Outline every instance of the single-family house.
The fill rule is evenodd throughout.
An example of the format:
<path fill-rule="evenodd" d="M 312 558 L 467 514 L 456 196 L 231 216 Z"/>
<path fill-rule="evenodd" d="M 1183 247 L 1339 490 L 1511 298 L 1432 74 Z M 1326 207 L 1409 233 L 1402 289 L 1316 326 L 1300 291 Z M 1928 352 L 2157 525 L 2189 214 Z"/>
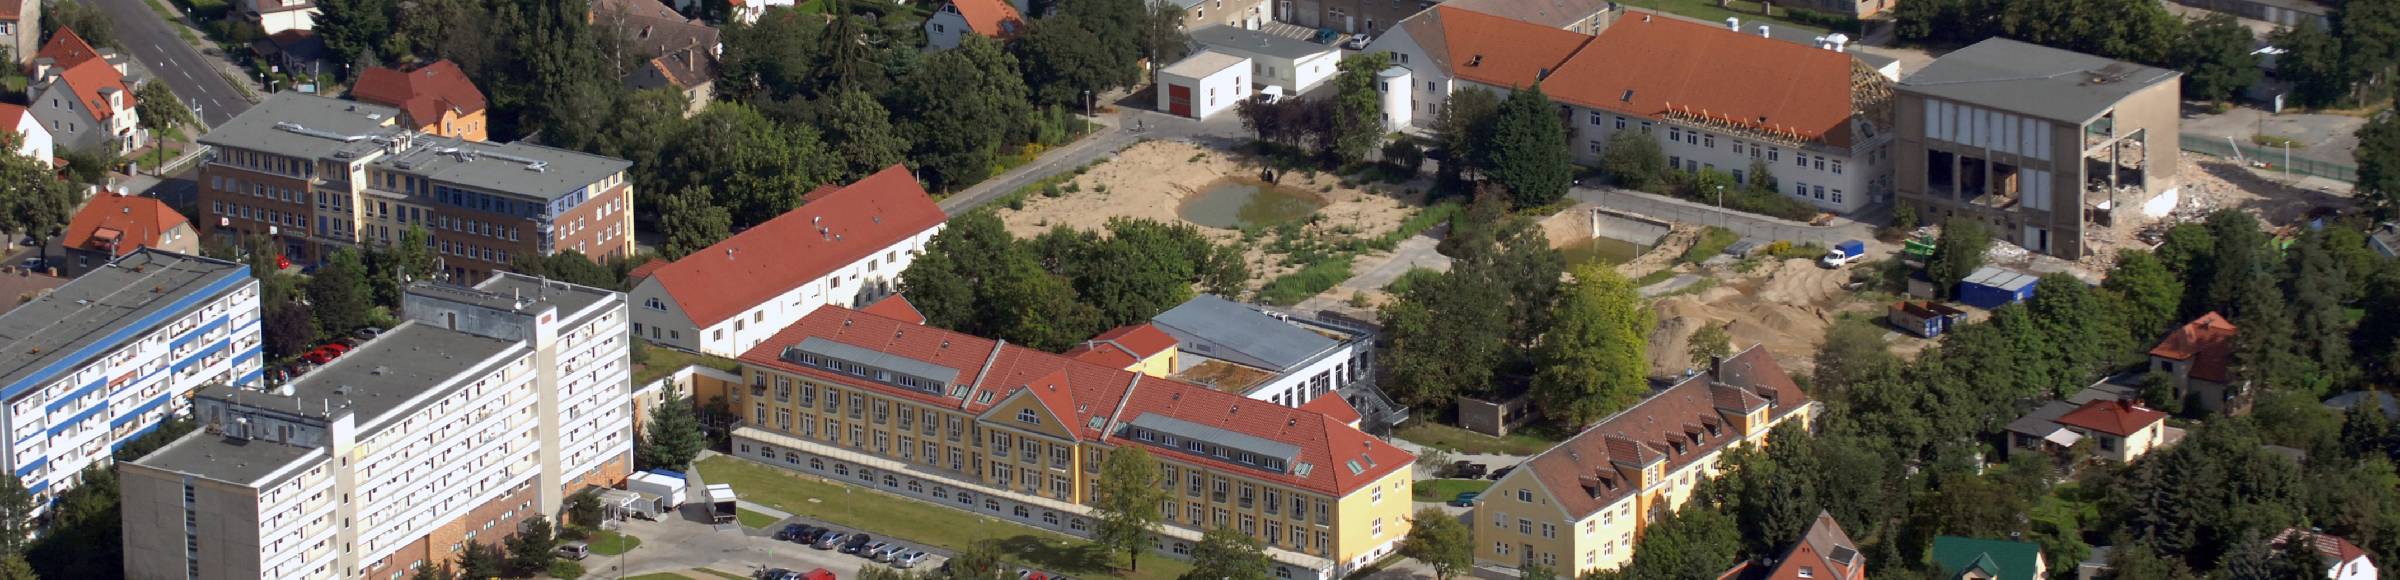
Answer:
<path fill-rule="evenodd" d="M 685 97 L 685 115 L 695 114 L 713 99 L 713 85 L 718 76 L 721 53 L 720 31 L 696 19 L 687 18 L 658 0 L 601 0 L 593 3 L 593 25 L 617 30 L 645 60 L 623 79 L 625 86 L 636 91 L 670 86 Z"/>
<path fill-rule="evenodd" d="M 325 70 L 329 54 L 321 37 L 311 29 L 290 29 L 261 37 L 250 44 L 253 55 L 283 71 L 306 73 Z"/>
<path fill-rule="evenodd" d="M 1848 51 L 1845 38 L 1831 38 L 1811 46 L 1775 39 L 1770 29 L 1751 32 L 1735 22 L 1716 26 L 1631 10 L 1590 34 L 1443 4 L 1413 16 L 1366 46 L 1368 52 L 1388 52 L 1401 73 L 1385 84 L 1386 124 L 1393 130 L 1424 131 L 1437 119 L 1450 94 L 1475 87 L 1504 93 L 1537 84 L 1567 112 L 1570 145 L 1579 163 L 1596 164 L 1613 135 L 1630 130 L 1657 142 L 1672 168 L 1688 172 L 1717 171 L 1738 183 L 1767 187 L 1831 212 L 1851 212 L 1890 192 L 1891 82 L 1879 70 Z"/>
<path fill-rule="evenodd" d="M 17 144 L 16 153 L 32 158 L 47 166 L 57 166 L 57 161 L 53 139 L 48 130 L 23 106 L 12 104 L 0 103 L 0 126 L 4 126 L 13 134 Z"/>
<path fill-rule="evenodd" d="M 2180 400 L 2187 405 L 2213 412 L 2245 408 L 2247 381 L 2236 378 L 2231 370 L 2232 352 L 2240 329 L 2217 312 L 2210 312 L 2173 331 L 2149 352 L 2150 370 L 2170 376 Z"/>
<path fill-rule="evenodd" d="M 401 122 L 420 132 L 473 141 L 485 141 L 488 136 L 486 98 L 455 62 L 444 59 L 406 70 L 373 66 L 365 70 L 351 88 L 351 97 L 355 100 L 397 108 L 402 114 Z"/>
<path fill-rule="evenodd" d="M 1947 580 L 2041 580 L 2047 577 L 2047 568 L 2039 546 L 2033 543 L 1948 536 L 1937 536 L 1932 547 L 1931 556 L 1938 577 Z"/>
<path fill-rule="evenodd" d="M 789 9 L 797 5 L 797 0 L 728 0 L 731 20 L 744 23 L 754 23 L 770 8 L 780 7 Z M 678 9 L 689 11 L 702 4 L 700 0 L 678 0 Z"/>
<path fill-rule="evenodd" d="M 1251 76 L 1255 85 L 1273 87 L 1282 95 L 1299 95 L 1317 87 L 1336 73 L 1341 52 L 1335 47 L 1288 36 L 1229 26 L 1220 26 L 1192 30 L 1188 34 L 1197 47 L 1249 59 L 1252 64 Z"/>
<path fill-rule="evenodd" d="M 2355 390 L 2342 393 L 2329 398 L 2323 402 L 2326 407 L 2345 412 L 2358 405 L 2373 405 L 2381 409 L 2388 418 L 2394 421 L 2400 421 L 2400 398 L 2388 392 L 2369 390 Z"/>
<path fill-rule="evenodd" d="M 147 134 L 139 125 L 133 82 L 128 80 L 126 72 L 69 28 L 60 28 L 36 56 L 32 65 L 32 79 L 27 88 L 29 110 L 51 133 L 56 145 L 71 150 L 97 150 L 127 155 L 147 144 Z"/>
<path fill-rule="evenodd" d="M 2025 452 L 2059 453 L 2086 439 L 2091 439 L 2093 458 L 2124 462 L 2180 441 L 2185 434 L 2183 430 L 2165 425 L 2166 414 L 2143 406 L 2139 403 L 2140 388 L 2124 382 L 2127 377 L 2110 377 L 2089 386 L 2064 400 L 2049 401 L 2006 425 L 2008 439 L 2006 453 Z"/>
<path fill-rule="evenodd" d="M 1719 580 L 1865 580 L 1866 560 L 1829 512 L 1822 511 L 1798 541 L 1793 542 L 1778 558 L 1742 561 L 1719 576 Z"/>
<path fill-rule="evenodd" d="M 195 255 L 200 250 L 199 237 L 189 220 L 162 201 L 151 197 L 116 192 L 92 197 L 71 219 L 60 240 L 61 249 L 66 257 L 60 271 L 70 277 L 77 277 L 144 248 L 150 248 Z"/>
<path fill-rule="evenodd" d="M 2290 528 L 2281 532 L 2269 541 L 2272 548 L 2281 549 L 2290 541 L 2302 541 L 2310 543 L 2326 567 L 2328 580 L 2377 580 L 2378 572 L 2366 551 L 2344 538 L 2312 530 Z"/>
<path fill-rule="evenodd" d="M 1169 378 L 1181 370 L 1177 340 L 1151 323 L 1141 323 L 1110 329 L 1062 353 L 1067 356 L 1082 361 L 1131 371 L 1154 377 Z"/>
<path fill-rule="evenodd" d="M 5 46 L 9 51 L 9 57 L 16 64 L 30 63 L 41 43 L 41 22 L 43 3 L 39 0 L 0 0 L 0 46 Z"/>
<path fill-rule="evenodd" d="M 951 0 L 942 5 L 924 24 L 927 40 L 927 48 L 931 50 L 945 50 L 958 47 L 964 34 L 976 34 L 995 39 L 1013 37 L 1026 23 L 1020 7 L 1005 0 Z"/>
<path fill-rule="evenodd" d="M 313 30 L 313 20 L 319 13 L 315 0 L 236 0 L 237 13 L 243 18 L 258 25 L 267 35 L 294 29 Z"/>
<path fill-rule="evenodd" d="M 1251 96 L 1253 88 L 1249 81 L 1252 66 L 1248 58 L 1204 49 L 1158 71 L 1156 75 L 1156 106 L 1158 111 L 1193 119 L 1203 119 L 1229 109 Z"/>
<path fill-rule="evenodd" d="M 853 308 L 896 293 L 899 276 L 941 228 L 947 217 L 903 166 L 895 165 L 846 186 L 825 186 L 804 196 L 803 206 L 662 266 L 644 268 L 631 293 L 633 333 L 654 343 L 709 354 L 735 358 L 820 307 L 830 304 Z"/>

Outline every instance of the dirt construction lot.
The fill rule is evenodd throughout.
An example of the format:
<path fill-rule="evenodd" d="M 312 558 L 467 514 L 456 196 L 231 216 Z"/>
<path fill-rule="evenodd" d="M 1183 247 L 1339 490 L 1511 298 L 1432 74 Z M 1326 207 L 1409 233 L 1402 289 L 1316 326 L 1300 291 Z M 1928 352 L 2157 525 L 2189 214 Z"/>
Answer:
<path fill-rule="evenodd" d="M 1822 269 L 1809 259 L 1761 262 L 1751 273 L 1738 275 L 1699 292 L 1665 297 L 1651 304 L 1659 324 L 1654 330 L 1649 351 L 1654 374 L 1676 375 L 1689 366 L 1689 337 L 1703 326 L 1731 323 L 1728 329 L 1737 350 L 1761 343 L 1794 373 L 1804 373 L 1814 369 L 1811 359 L 1831 326 L 1842 312 L 1873 312 L 1877 307 L 1841 287 L 1849 278 L 1849 270 Z"/>

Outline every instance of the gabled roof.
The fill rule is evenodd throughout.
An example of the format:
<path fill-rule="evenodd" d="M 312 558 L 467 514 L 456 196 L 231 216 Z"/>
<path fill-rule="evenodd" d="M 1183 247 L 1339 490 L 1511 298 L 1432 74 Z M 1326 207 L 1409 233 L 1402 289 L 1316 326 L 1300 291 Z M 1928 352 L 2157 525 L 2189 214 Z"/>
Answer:
<path fill-rule="evenodd" d="M 1865 563 L 1863 556 L 1830 513 L 1821 511 L 1816 520 L 1786 554 L 1777 568 L 1776 578 L 1827 578 L 1833 580 L 1856 580 L 1864 577 Z M 1805 576 L 1798 574 L 1796 569 L 1804 566 L 1826 571 L 1829 575 L 1812 574 Z"/>
<path fill-rule="evenodd" d="M 1327 393 L 1301 405 L 1301 409 L 1320 413 L 1345 424 L 1356 424 L 1363 419 L 1362 415 L 1338 393 Z"/>
<path fill-rule="evenodd" d="M 966 23 L 970 30 L 987 37 L 1000 37 L 1006 34 L 1012 34 L 1025 25 L 1025 21 L 1012 3 L 1006 0 L 951 0 L 951 4 L 957 8 L 957 12 Z"/>
<path fill-rule="evenodd" d="M 941 224 L 947 217 L 902 165 L 894 165 L 847 186 L 822 188 L 808 197 L 804 205 L 662 267 L 651 274 L 699 328 L 703 329 L 842 268 L 888 250 L 893 245 Z"/>
<path fill-rule="evenodd" d="M 1010 397 L 1031 394 L 1079 438 L 1121 445 L 1141 444 L 1167 459 L 1245 473 L 1249 477 L 1340 496 L 1412 463 L 1414 456 L 1321 413 L 1285 407 L 1174 380 L 1155 378 L 1020 346 L 834 306 L 816 310 L 739 357 L 744 364 L 875 389 L 893 396 L 982 414 Z M 869 381 L 786 360 L 784 350 L 815 340 L 905 360 L 913 367 L 957 369 L 955 376 L 929 377 L 947 382 L 949 391 L 937 394 Z M 1234 434 L 1244 440 L 1272 442 L 1292 454 L 1286 470 L 1274 471 L 1119 436 L 1115 429 L 1137 421 Z"/>
<path fill-rule="evenodd" d="M 37 53 L 36 58 L 49 58 L 56 67 L 68 67 L 92 60 L 99 60 L 101 56 L 93 46 L 70 28 L 61 26 Z"/>
<path fill-rule="evenodd" d="M 1121 368 L 1128 367 L 1152 356 L 1177 346 L 1177 340 L 1150 323 L 1123 326 L 1108 330 L 1083 343 L 1069 349 L 1063 354 L 1091 363 Z"/>
<path fill-rule="evenodd" d="M 1630 477 L 1618 471 L 1664 460 L 1668 472 L 1710 456 L 1741 437 L 1726 414 L 1740 415 L 1741 410 L 1724 408 L 1720 400 L 1743 404 L 1764 402 L 1771 417 L 1783 417 L 1812 403 L 1766 349 L 1755 346 L 1719 363 L 1714 370 L 1693 376 L 1603 420 L 1522 464 L 1573 519 L 1583 518 L 1633 493 Z"/>
<path fill-rule="evenodd" d="M 2166 413 L 2142 407 L 2129 400 L 2108 401 L 2096 400 L 2085 404 L 2057 419 L 2057 423 L 2072 427 L 2078 427 L 2121 437 L 2133 435 L 2143 429 L 2164 420 Z"/>
<path fill-rule="evenodd" d="M 866 306 L 863 311 L 872 314 L 915 324 L 924 324 L 928 321 L 925 316 L 900 294 L 893 294 Z"/>
<path fill-rule="evenodd" d="M 21 18 L 23 0 L 0 0 L 0 20 L 16 20 Z"/>
<path fill-rule="evenodd" d="M 716 56 L 720 42 L 720 31 L 698 20 L 686 18 L 659 0 L 600 0 L 592 3 L 592 21 L 597 26 L 611 27 L 621 32 L 637 53 L 649 57 L 645 65 L 659 79 L 683 89 L 688 89 L 713 80 L 718 70 Z"/>
<path fill-rule="evenodd" d="M 73 217 L 63 235 L 61 247 L 106 252 L 113 258 L 125 256 L 145 247 L 159 247 L 164 232 L 189 223 L 186 218 L 158 199 L 142 196 L 105 194 L 94 196 Z"/>
<path fill-rule="evenodd" d="M 1854 113 L 1852 57 L 1842 53 L 1669 17 L 1643 14 L 1638 18 L 1629 15 L 1606 28 L 1548 79 L 1543 88 L 1554 99 L 1591 108 L 1657 117 L 1671 112 L 1825 141 L 1836 146 L 1849 146 L 1851 135 L 1847 125 Z"/>
<path fill-rule="evenodd" d="M 2295 536 L 2304 534 L 2313 540 L 2313 548 L 2321 557 L 2336 567 L 2352 561 L 2366 558 L 2367 554 L 2363 549 L 2342 537 L 2315 531 L 2296 528 L 2287 528 L 2279 533 L 2270 540 L 2270 546 L 2280 549 Z"/>
<path fill-rule="evenodd" d="M 2189 373 L 2191 377 L 2219 383 L 2229 382 L 2230 376 L 2229 370 L 2234 339 L 2238 334 L 2238 327 L 2216 312 L 2210 312 L 2172 331 L 2158 346 L 2148 352 L 2153 356 L 2187 362 L 2192 365 Z"/>
<path fill-rule="evenodd" d="M 130 87 L 126 84 L 124 75 L 104 60 L 95 58 L 83 61 L 58 71 L 58 79 L 66 85 L 84 106 L 80 108 L 97 121 L 104 121 L 113 117 L 119 108 L 110 106 L 109 94 L 120 94 L 123 105 L 122 110 L 131 111 L 137 106 L 138 102 Z"/>
<path fill-rule="evenodd" d="M 1448 70 L 1452 76 L 1498 87 L 1511 88 L 1529 87 L 1543 79 L 1545 74 L 1555 71 L 1594 38 L 1589 35 L 1454 7 L 1443 3 L 1403 21 L 1401 25 L 1436 61 L 1435 65 Z"/>
<path fill-rule="evenodd" d="M 1614 3 L 1604 0 L 1450 0 L 1440 5 L 1563 29 L 1614 8 Z"/>
<path fill-rule="evenodd" d="M 2000 580 L 2040 580 L 2034 576 L 2040 556 L 2040 546 L 2030 543 L 1969 538 L 1954 536 L 1938 536 L 1933 543 L 1931 558 L 1945 577 L 1953 577 L 1967 570 L 1980 569 Z"/>
<path fill-rule="evenodd" d="M 21 105 L 6 103 L 0 103 L 0 130 L 12 130 L 24 122 L 26 117 L 31 115 L 30 111 Z M 34 126 L 39 127 L 38 121 Z"/>
<path fill-rule="evenodd" d="M 629 271 L 627 276 L 630 281 L 637 283 L 648 278 L 660 269 L 672 263 L 665 260 L 653 257 Z"/>
<path fill-rule="evenodd" d="M 351 89 L 352 99 L 399 108 L 415 123 L 427 124 L 439 121 L 444 110 L 464 115 L 484 110 L 487 105 L 486 98 L 455 62 L 443 59 L 406 71 L 382 67 L 371 67 L 362 73 Z"/>

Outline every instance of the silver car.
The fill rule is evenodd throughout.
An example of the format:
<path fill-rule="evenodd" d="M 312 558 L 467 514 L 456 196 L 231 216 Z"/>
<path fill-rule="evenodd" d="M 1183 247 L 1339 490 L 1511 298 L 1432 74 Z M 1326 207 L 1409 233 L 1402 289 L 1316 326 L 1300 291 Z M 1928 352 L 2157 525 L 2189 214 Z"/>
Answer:
<path fill-rule="evenodd" d="M 891 562 L 894 567 L 902 569 L 909 569 L 926 560 L 930 556 L 925 551 L 919 550 L 912 550 L 899 555 L 892 557 Z"/>

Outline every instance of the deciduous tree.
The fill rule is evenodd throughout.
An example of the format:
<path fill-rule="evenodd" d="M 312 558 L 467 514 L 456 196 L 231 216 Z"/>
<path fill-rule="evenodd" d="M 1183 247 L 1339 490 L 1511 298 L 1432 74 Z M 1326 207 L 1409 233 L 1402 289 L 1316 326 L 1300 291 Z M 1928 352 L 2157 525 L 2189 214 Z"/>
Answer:
<path fill-rule="evenodd" d="M 2296 104 L 2312 108 L 2334 106 L 2346 96 L 2352 83 L 2352 72 L 2345 61 L 2342 42 L 2312 19 L 2303 19 L 2298 25 L 2279 29 L 2268 38 L 2270 44 L 2286 51 L 2276 59 L 2278 76 L 2293 81 L 2292 97 Z"/>
<path fill-rule="evenodd" d="M 1732 354 L 1732 340 L 1727 331 L 1728 324 L 1705 324 L 1689 338 L 1687 350 L 1692 366 L 1696 368 L 1706 368 L 1710 362 Z"/>
<path fill-rule="evenodd" d="M 732 217 L 726 207 L 718 204 L 712 188 L 704 184 L 692 184 L 668 197 L 668 203 L 663 204 L 664 210 L 658 218 L 658 229 L 667 237 L 660 249 L 662 258 L 674 260 L 724 240 L 731 235 Z"/>
<path fill-rule="evenodd" d="M 316 334 L 320 336 L 341 336 L 366 325 L 372 304 L 364 265 L 357 251 L 349 248 L 341 248 L 334 251 L 309 279 L 307 291 L 311 314 L 315 317 Z"/>
<path fill-rule="evenodd" d="M 903 162 L 909 145 L 897 132 L 888 110 L 869 93 L 862 91 L 849 91 L 839 94 L 824 111 L 819 125 L 824 132 L 824 139 L 846 167 L 841 179 L 844 183 L 854 181 Z"/>
<path fill-rule="evenodd" d="M 1138 571 L 1138 554 L 1151 547 L 1163 516 L 1161 512 L 1166 493 L 1160 487 L 1161 472 L 1156 461 L 1140 446 L 1126 445 L 1111 452 L 1103 463 L 1094 506 L 1095 525 L 1094 532 L 1095 542 L 1108 551 L 1125 553 L 1130 566 Z"/>
<path fill-rule="evenodd" d="M 1448 580 L 1463 572 L 1471 570 L 1473 563 L 1474 540 L 1470 529 L 1456 517 L 1438 508 L 1427 507 L 1418 509 L 1412 517 L 1412 527 L 1403 540 L 1400 549 L 1402 555 L 1415 559 L 1434 569 L 1437 580 Z"/>
<path fill-rule="evenodd" d="M 1632 404 L 1647 392 L 1647 338 L 1654 317 L 1629 281 L 1609 267 L 1588 263 L 1575 270 L 1575 281 L 1560 299 L 1556 316 L 1534 354 L 1538 369 L 1533 379 L 1532 394 L 1544 414 L 1570 426 L 1579 426 Z"/>
<path fill-rule="evenodd" d="M 545 517 L 537 514 L 521 522 L 516 532 L 508 536 L 505 541 L 508 555 L 506 568 L 517 576 L 530 576 L 546 572 L 556 557 L 555 552 L 557 542 L 552 525 Z"/>
<path fill-rule="evenodd" d="M 1634 131 L 1619 131 L 1610 136 L 1601 161 L 1601 168 L 1618 186 L 1641 191 L 1657 191 L 1660 185 L 1659 181 L 1667 170 L 1665 157 L 1658 144 L 1650 136 Z"/>
<path fill-rule="evenodd" d="M 895 87 L 889 106 L 913 144 L 909 157 L 918 162 L 923 178 L 938 192 L 978 182 L 989 175 L 1002 145 L 1020 140 L 1026 133 L 1025 123 L 1032 117 L 1032 108 L 1015 57 L 1008 55 L 995 41 L 976 35 L 965 35 L 959 48 L 934 53 Z"/>
<path fill-rule="evenodd" d="M 1335 114 L 1332 119 L 1332 137 L 1327 145 L 1332 156 L 1344 162 L 1365 160 L 1385 134 L 1381 93 L 1376 90 L 1376 75 L 1391 64 L 1387 53 L 1361 53 L 1347 56 L 1340 61 L 1335 79 Z"/>
<path fill-rule="evenodd" d="M 1259 540 L 1230 526 L 1219 526 L 1206 531 L 1202 540 L 1193 550 L 1192 559 L 1193 569 L 1182 576 L 1180 580 L 1267 580 L 1275 563 L 1265 554 Z"/>
<path fill-rule="evenodd" d="M 2177 314 L 2183 299 L 2184 285 L 2155 254 L 2143 250 L 2126 250 L 2119 253 L 2117 262 L 2101 285 L 2125 305 L 2125 325 L 2137 337 L 2158 337 L 2177 323 Z"/>
<path fill-rule="evenodd" d="M 2353 189 L 2362 205 L 2378 221 L 2400 220 L 2400 119 L 2394 119 L 2392 115 L 2376 115 L 2357 131 L 2358 147 L 2355 153 L 2358 180 Z"/>
<path fill-rule="evenodd" d="M 2253 50 L 2258 41 L 2253 32 L 2228 13 L 2214 13 L 2186 26 L 2174 48 L 2172 60 L 2184 74 L 2182 87 L 2186 99 L 2223 102 L 2259 81 L 2262 74 Z"/>
<path fill-rule="evenodd" d="M 462 578 L 496 578 L 504 573 L 506 566 L 505 554 L 497 547 L 483 541 L 466 541 L 458 558 L 458 565 Z"/>
<path fill-rule="evenodd" d="M 1950 219 L 1945 223 L 1927 267 L 1927 273 L 1936 286 L 1937 294 L 1944 297 L 1955 297 L 1958 283 L 1982 266 L 1991 243 L 1990 233 L 1981 222 L 1971 218 Z"/>

